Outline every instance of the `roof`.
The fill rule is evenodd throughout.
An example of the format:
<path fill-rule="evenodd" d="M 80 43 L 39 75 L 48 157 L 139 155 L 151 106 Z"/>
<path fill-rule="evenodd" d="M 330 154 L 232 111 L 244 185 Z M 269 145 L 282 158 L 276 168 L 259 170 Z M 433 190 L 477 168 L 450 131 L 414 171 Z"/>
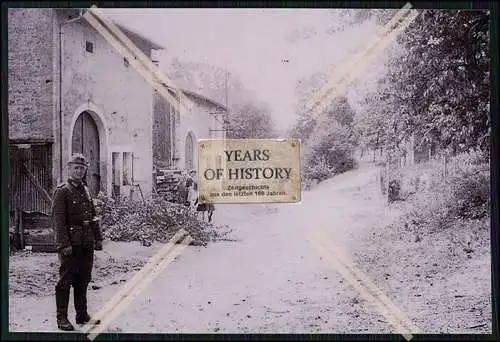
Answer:
<path fill-rule="evenodd" d="M 159 50 L 164 50 L 165 48 L 156 42 L 149 38 L 148 38 L 141 34 L 129 28 L 124 25 L 112 20 L 113 23 L 128 36 L 134 36 L 140 39 L 146 41 L 150 45 L 152 49 Z M 72 14 L 71 17 L 75 17 L 80 10 L 84 12 L 89 10 L 85 8 L 57 8 L 56 11 L 63 13 L 68 13 Z"/>
<path fill-rule="evenodd" d="M 180 91 L 186 95 L 188 95 L 199 99 L 210 103 L 211 104 L 217 107 L 221 108 L 226 111 L 228 111 L 228 108 L 224 105 L 218 102 L 200 94 L 184 88 L 179 88 Z"/>
<path fill-rule="evenodd" d="M 145 41 L 150 45 L 152 49 L 159 50 L 164 50 L 165 48 L 149 38 L 148 38 L 143 35 L 138 33 L 123 25 L 124 24 L 115 23 L 115 24 L 120 30 L 124 31 L 125 34 L 135 36 Z"/>

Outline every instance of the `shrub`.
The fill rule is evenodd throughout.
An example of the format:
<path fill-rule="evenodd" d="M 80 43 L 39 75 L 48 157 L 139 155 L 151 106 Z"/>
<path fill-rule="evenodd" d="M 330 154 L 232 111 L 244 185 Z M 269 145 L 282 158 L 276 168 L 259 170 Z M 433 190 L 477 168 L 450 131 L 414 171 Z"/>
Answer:
<path fill-rule="evenodd" d="M 315 136 L 307 143 L 305 158 L 303 164 L 303 173 L 304 179 L 322 181 L 331 177 L 337 174 L 343 173 L 356 167 L 356 161 L 353 156 L 354 154 L 354 144 L 347 129 L 341 127 L 337 127 L 327 134 Z"/>
<path fill-rule="evenodd" d="M 454 202 L 449 204 L 451 213 L 458 217 L 470 219 L 479 219 L 489 215 L 490 197 L 490 183 L 489 170 L 485 171 L 480 166 L 479 169 L 460 170 L 456 174 L 452 176 L 448 182 L 451 194 Z"/>
<path fill-rule="evenodd" d="M 442 163 L 435 161 L 407 166 L 401 168 L 393 166 L 390 169 L 390 180 L 398 182 L 399 194 L 397 200 L 407 200 L 416 194 L 427 189 L 437 187 L 443 182 Z M 387 187 L 386 180 L 387 174 L 386 176 L 387 169 L 384 163 L 381 173 L 380 184 L 382 193 L 386 194 Z"/>
<path fill-rule="evenodd" d="M 312 180 L 322 181 L 334 175 L 335 171 L 334 167 L 330 166 L 324 157 L 320 157 L 318 158 L 312 159 L 304 165 L 303 171 L 303 175 L 305 179 Z"/>
<path fill-rule="evenodd" d="M 101 194 L 98 198 L 98 211 L 101 215 L 103 236 L 108 239 L 115 241 L 139 241 L 144 245 L 149 246 L 153 241 L 166 242 L 182 228 L 194 239 L 193 244 L 206 246 L 209 241 L 226 240 L 231 231 L 227 226 L 222 227 L 199 220 L 189 208 L 179 204 L 167 202 L 159 197 L 144 202 L 128 201 L 116 201 Z"/>
<path fill-rule="evenodd" d="M 349 141 L 347 133 L 340 129 L 335 132 L 330 133 L 318 139 L 318 141 L 311 146 L 312 161 L 324 159 L 325 162 L 332 168 L 336 174 L 344 172 L 354 168 L 355 164 L 354 157 L 353 159 L 354 148 L 353 144 Z"/>
<path fill-rule="evenodd" d="M 409 227 L 417 228 L 432 232 L 436 230 L 450 228 L 457 222 L 461 220 L 479 220 L 488 219 L 490 212 L 490 187 L 489 164 L 484 162 L 484 157 L 477 153 L 469 153 L 452 158 L 447 166 L 448 173 L 445 177 L 443 171 L 444 166 L 434 162 L 428 163 L 403 170 L 403 178 L 410 179 L 406 184 L 413 184 L 413 198 L 410 204 L 410 209 L 404 219 Z M 407 193 L 409 187 L 405 185 Z"/>

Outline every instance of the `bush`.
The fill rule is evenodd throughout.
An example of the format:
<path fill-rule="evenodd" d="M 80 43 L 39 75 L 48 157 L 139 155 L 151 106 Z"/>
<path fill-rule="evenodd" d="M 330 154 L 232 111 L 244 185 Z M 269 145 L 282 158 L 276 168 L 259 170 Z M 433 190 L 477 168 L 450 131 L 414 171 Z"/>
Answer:
<path fill-rule="evenodd" d="M 337 128 L 327 134 L 316 136 L 308 142 L 306 150 L 305 159 L 303 163 L 303 177 L 310 183 L 311 180 L 323 181 L 337 174 L 343 173 L 356 167 L 356 161 L 353 156 L 354 154 L 354 145 L 347 129 Z"/>
<path fill-rule="evenodd" d="M 316 180 L 319 182 L 329 178 L 335 174 L 335 170 L 334 167 L 330 166 L 324 157 L 323 158 L 319 158 L 310 160 L 306 165 L 304 165 L 303 171 L 303 175 L 305 179 L 312 180 Z"/>
<path fill-rule="evenodd" d="M 103 237 L 115 241 L 138 241 L 147 246 L 151 245 L 153 241 L 166 242 L 182 228 L 194 239 L 193 244 L 206 246 L 209 241 L 226 240 L 231 231 L 227 226 L 223 227 L 198 220 L 195 214 L 186 206 L 174 203 L 170 203 L 159 197 L 144 202 L 122 201 L 116 201 L 101 194 L 98 198 L 98 212 L 101 216 Z"/>
<path fill-rule="evenodd" d="M 457 174 L 452 176 L 448 182 L 450 189 L 451 195 L 455 202 L 450 203 L 450 210 L 453 215 L 461 218 L 472 219 L 479 219 L 489 215 L 490 199 L 490 182 L 489 169 L 487 172 L 480 167 L 477 169 L 470 169 L 466 171 L 462 170 L 458 171 Z"/>
<path fill-rule="evenodd" d="M 405 217 L 407 225 L 411 227 L 417 227 L 430 232 L 440 229 L 450 228 L 457 222 L 461 220 L 479 220 L 488 219 L 490 212 L 490 187 L 489 164 L 484 162 L 485 158 L 475 153 L 471 153 L 458 156 L 450 160 L 447 166 L 447 173 L 445 177 L 443 171 L 444 165 L 433 162 L 407 169 L 403 171 L 403 178 L 406 178 L 405 192 L 413 192 L 414 196 L 408 213 Z"/>

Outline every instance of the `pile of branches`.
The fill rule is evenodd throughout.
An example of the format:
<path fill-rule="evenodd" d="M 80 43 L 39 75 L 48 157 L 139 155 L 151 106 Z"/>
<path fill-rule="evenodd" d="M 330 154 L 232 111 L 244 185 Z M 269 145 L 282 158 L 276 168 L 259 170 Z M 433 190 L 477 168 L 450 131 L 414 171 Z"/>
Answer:
<path fill-rule="evenodd" d="M 155 241 L 164 243 L 171 239 L 180 229 L 184 229 L 193 239 L 191 244 L 205 246 L 211 241 L 232 240 L 228 237 L 232 230 L 227 226 L 220 226 L 200 220 L 193 211 L 184 205 L 168 202 L 161 198 L 153 198 L 147 201 L 116 201 L 109 197 L 99 196 L 97 200 L 97 211 L 101 217 L 103 237 L 113 241 L 139 241 L 145 246 L 150 246 Z"/>

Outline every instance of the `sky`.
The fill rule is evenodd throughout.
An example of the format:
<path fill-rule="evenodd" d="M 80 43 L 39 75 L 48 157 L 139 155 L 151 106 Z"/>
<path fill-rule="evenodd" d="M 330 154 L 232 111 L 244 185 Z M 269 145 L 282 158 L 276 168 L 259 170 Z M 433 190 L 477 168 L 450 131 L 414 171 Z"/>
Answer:
<path fill-rule="evenodd" d="M 239 79 L 245 87 L 254 92 L 259 99 L 269 104 L 272 110 L 274 121 L 279 129 L 285 129 L 295 121 L 296 85 L 299 80 L 320 71 L 338 70 L 349 60 L 354 50 L 370 38 L 376 28 L 372 22 L 367 22 L 360 26 L 350 28 L 341 33 L 327 34 L 328 28 L 339 23 L 337 10 L 325 9 L 165 9 L 113 9 L 104 10 L 116 22 L 121 23 L 165 47 L 160 59 L 161 65 L 170 64 L 171 59 L 175 57 L 184 62 L 200 62 L 225 68 Z"/>

